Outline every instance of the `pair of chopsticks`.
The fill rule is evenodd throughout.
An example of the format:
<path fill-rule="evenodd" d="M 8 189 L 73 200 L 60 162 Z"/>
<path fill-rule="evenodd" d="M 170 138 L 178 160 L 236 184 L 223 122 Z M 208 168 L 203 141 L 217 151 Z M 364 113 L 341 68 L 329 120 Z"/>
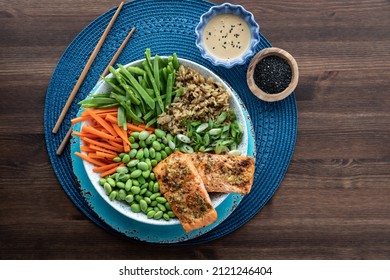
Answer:
<path fill-rule="evenodd" d="M 124 2 L 121 2 L 101 37 L 83 70 L 78 80 L 67 101 L 53 129 L 52 133 L 57 133 L 60 126 L 63 121 L 68 110 L 81 85 L 85 78 L 88 72 L 102 45 L 106 38 L 118 15 L 120 11 L 124 4 Z M 130 38 L 134 32 L 136 28 L 132 28 L 127 36 L 107 66 L 100 78 L 99 81 L 105 76 L 109 73 L 109 67 L 113 65 L 117 59 Z M 58 156 L 61 154 L 70 138 L 71 133 L 73 128 L 72 124 L 56 152 Z"/>

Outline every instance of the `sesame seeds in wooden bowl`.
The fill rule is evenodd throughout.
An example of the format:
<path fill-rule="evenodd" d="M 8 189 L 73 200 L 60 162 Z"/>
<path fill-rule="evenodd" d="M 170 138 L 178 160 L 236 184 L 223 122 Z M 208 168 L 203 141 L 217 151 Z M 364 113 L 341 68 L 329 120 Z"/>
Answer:
<path fill-rule="evenodd" d="M 273 47 L 264 49 L 257 53 L 253 58 L 247 70 L 247 82 L 250 89 L 254 95 L 263 100 L 269 102 L 273 102 L 282 100 L 291 94 L 297 86 L 299 75 L 298 65 L 292 55 L 282 49 Z"/>

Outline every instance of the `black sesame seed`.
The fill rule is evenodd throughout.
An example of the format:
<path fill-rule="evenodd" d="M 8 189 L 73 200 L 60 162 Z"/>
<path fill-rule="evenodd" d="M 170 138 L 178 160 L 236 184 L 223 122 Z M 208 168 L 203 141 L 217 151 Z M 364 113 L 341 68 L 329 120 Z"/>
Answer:
<path fill-rule="evenodd" d="M 292 75 L 291 68 L 286 60 L 278 56 L 274 55 L 271 55 L 264 58 L 256 64 L 254 71 L 253 77 L 256 85 L 266 93 L 273 94 L 281 92 L 288 87 L 291 81 Z"/>

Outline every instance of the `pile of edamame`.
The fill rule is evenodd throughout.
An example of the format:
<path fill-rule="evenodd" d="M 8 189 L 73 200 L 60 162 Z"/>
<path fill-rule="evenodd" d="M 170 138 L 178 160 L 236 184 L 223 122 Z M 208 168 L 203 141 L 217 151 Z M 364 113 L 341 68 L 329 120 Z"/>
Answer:
<path fill-rule="evenodd" d="M 117 172 L 99 180 L 99 184 L 103 187 L 110 200 L 116 200 L 128 203 L 132 212 L 146 214 L 147 218 L 158 220 L 162 218 L 168 221 L 176 216 L 171 210 L 170 205 L 161 193 L 155 175 L 151 169 L 173 152 L 172 146 L 173 136 L 160 129 L 155 129 L 154 134 L 148 131 L 136 132 L 131 133 L 129 139 L 131 143 L 131 149 L 129 153 L 121 153 L 118 157 L 114 158 L 114 162 L 121 162 L 126 165 L 117 168 Z"/>

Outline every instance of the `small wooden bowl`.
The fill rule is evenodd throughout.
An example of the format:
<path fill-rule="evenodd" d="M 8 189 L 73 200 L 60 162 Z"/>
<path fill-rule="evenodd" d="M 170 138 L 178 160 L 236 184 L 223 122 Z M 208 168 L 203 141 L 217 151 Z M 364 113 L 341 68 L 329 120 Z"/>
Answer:
<path fill-rule="evenodd" d="M 298 83 L 299 73 L 298 66 L 293 56 L 283 49 L 273 47 L 264 49 L 257 53 L 252 59 L 248 68 L 247 73 L 247 83 L 250 89 L 254 95 L 263 100 L 268 102 L 272 102 L 279 101 L 287 97 L 293 92 L 296 87 Z M 281 92 L 277 93 L 267 93 L 260 89 L 256 84 L 253 77 L 255 68 L 258 62 L 262 60 L 263 58 L 271 55 L 275 55 L 280 57 L 286 60 L 291 68 L 292 74 L 291 80 L 289 85 L 286 89 Z"/>

